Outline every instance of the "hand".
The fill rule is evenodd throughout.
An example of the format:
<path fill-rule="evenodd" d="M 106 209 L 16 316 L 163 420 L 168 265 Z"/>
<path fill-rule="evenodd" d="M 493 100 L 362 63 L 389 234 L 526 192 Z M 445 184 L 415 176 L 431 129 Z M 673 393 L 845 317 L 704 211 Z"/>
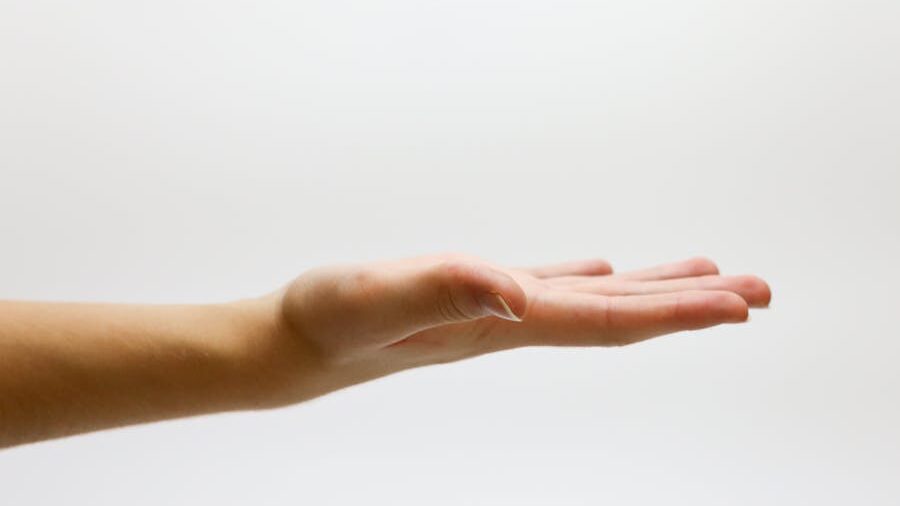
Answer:
<path fill-rule="evenodd" d="M 500 350 L 526 346 L 619 346 L 674 332 L 747 321 L 749 307 L 765 307 L 772 295 L 765 281 L 753 276 L 720 276 L 714 262 L 700 258 L 614 275 L 609 264 L 599 259 L 532 268 L 504 268 L 474 257 L 459 255 L 439 255 L 399 261 L 315 269 L 299 277 L 285 289 L 269 299 L 279 304 L 281 321 L 267 346 L 258 341 L 249 348 L 266 350 L 265 357 L 257 360 L 274 380 L 268 403 L 281 405 L 313 397 L 343 387 L 413 367 L 458 360 Z M 298 369 L 314 373 L 295 374 Z"/>

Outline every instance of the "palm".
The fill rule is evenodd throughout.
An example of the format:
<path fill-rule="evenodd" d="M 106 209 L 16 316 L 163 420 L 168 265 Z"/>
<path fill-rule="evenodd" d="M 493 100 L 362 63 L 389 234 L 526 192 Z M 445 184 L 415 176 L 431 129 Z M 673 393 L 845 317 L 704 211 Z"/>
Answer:
<path fill-rule="evenodd" d="M 771 295 L 765 282 L 754 276 L 720 276 L 714 262 L 699 258 L 615 275 L 605 262 L 599 261 L 526 269 L 506 269 L 527 293 L 528 307 L 524 321 L 519 323 L 492 318 L 485 318 L 465 323 L 442 325 L 416 333 L 390 347 L 418 362 L 448 361 L 489 352 L 524 346 L 544 345 L 561 346 L 611 346 L 628 344 L 671 332 L 701 328 L 723 323 L 745 321 L 748 307 L 767 306 Z"/>
<path fill-rule="evenodd" d="M 467 255 L 439 255 L 391 262 L 323 268 L 304 273 L 280 293 L 284 332 L 275 333 L 269 369 L 285 371 L 277 377 L 295 377 L 281 387 L 281 397 L 290 402 L 413 367 L 457 360 L 500 350 L 526 346 L 601 346 L 622 345 L 673 332 L 747 320 L 749 306 L 766 306 L 771 296 L 767 283 L 753 276 L 720 276 L 714 263 L 704 259 L 695 259 L 614 275 L 606 262 L 597 260 L 523 269 L 502 268 Z M 296 372 L 309 369 L 323 372 L 312 387 Z M 494 307 L 484 295 L 501 298 L 504 308 Z M 521 322 L 494 316 L 510 318 L 525 315 Z"/>

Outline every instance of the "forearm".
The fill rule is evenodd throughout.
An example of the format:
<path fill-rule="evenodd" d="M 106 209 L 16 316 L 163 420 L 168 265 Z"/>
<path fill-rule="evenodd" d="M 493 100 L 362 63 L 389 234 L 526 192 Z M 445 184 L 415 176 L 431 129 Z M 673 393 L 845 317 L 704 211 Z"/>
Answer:
<path fill-rule="evenodd" d="M 262 300 L 218 305 L 142 305 L 0 302 L 0 447 L 127 424 L 220 411 L 242 409 L 265 402 L 266 386 L 254 367 L 262 367 L 250 352 L 255 343 L 264 343 L 277 328 L 277 306 Z"/>

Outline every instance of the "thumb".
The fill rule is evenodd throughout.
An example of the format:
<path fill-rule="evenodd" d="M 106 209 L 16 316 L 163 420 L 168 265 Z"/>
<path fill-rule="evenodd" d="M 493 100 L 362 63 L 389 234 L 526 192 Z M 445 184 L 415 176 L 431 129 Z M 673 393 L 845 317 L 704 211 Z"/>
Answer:
<path fill-rule="evenodd" d="M 487 317 L 497 317 L 508 320 L 521 321 L 527 302 L 524 290 L 510 275 L 485 263 L 471 260 L 450 260 L 437 263 L 400 269 L 391 273 L 382 286 L 384 290 L 376 303 L 378 312 L 383 315 L 381 321 L 390 323 L 391 333 L 408 335 L 427 328 L 445 324 L 465 322 Z"/>

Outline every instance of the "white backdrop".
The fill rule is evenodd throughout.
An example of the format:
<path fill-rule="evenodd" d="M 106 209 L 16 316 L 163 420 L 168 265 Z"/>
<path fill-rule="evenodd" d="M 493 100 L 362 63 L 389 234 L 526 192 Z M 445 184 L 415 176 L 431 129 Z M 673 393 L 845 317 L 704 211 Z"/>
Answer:
<path fill-rule="evenodd" d="M 88 435 L 0 452 L 0 501 L 4 504 L 416 504 L 896 504 L 900 499 L 900 344 L 897 320 L 900 246 L 900 4 L 893 0 L 631 1 L 445 0 L 84 1 L 0 0 L 0 298 L 168 302 L 216 301 L 264 293 L 314 264 L 456 250 L 516 265 L 602 255 L 623 269 L 705 253 L 729 273 L 760 273 L 776 291 L 772 309 L 753 313 L 751 324 L 667 337 L 621 350 L 528 349 L 400 374 L 291 408 L 270 412 L 211 416 Z"/>

